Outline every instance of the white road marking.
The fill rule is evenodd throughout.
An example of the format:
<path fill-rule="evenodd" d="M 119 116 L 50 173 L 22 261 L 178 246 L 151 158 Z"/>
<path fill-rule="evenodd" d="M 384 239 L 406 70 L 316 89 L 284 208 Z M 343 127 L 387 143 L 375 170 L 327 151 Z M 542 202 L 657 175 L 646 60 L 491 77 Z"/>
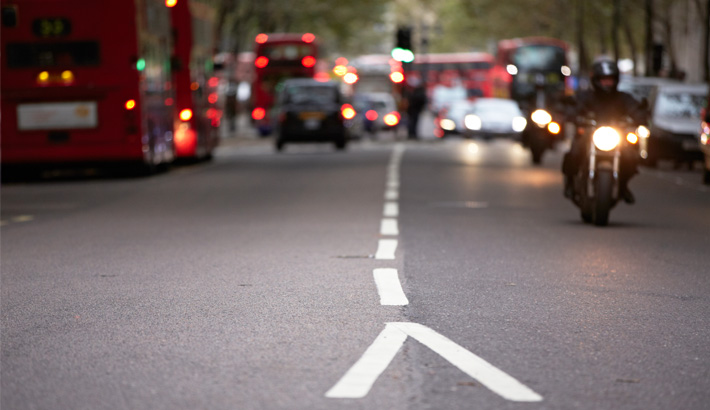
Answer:
<path fill-rule="evenodd" d="M 397 181 L 388 181 L 387 184 L 387 188 L 395 189 L 399 188 L 399 182 Z"/>
<path fill-rule="evenodd" d="M 395 253 L 398 243 L 397 239 L 380 239 L 378 243 L 378 248 L 374 259 L 391 260 L 395 259 Z"/>
<path fill-rule="evenodd" d="M 373 274 L 380 298 L 381 305 L 394 306 L 404 306 L 409 304 L 408 300 L 402 288 L 398 275 L 398 271 L 396 269 L 386 268 L 384 269 L 374 269 Z"/>
<path fill-rule="evenodd" d="M 381 373 L 385 370 L 407 338 L 407 334 L 392 326 L 387 325 L 363 355 L 345 374 L 325 395 L 327 398 L 361 398 L 366 396 Z"/>
<path fill-rule="evenodd" d="M 398 199 L 399 195 L 398 191 L 394 189 L 388 189 L 385 193 L 385 199 L 389 201 L 393 201 Z"/>
<path fill-rule="evenodd" d="M 386 217 L 397 217 L 399 213 L 399 209 L 398 204 L 397 202 L 386 202 L 384 207 L 383 214 Z"/>
<path fill-rule="evenodd" d="M 391 218 L 386 218 L 381 220 L 380 233 L 381 235 L 394 236 L 399 235 L 398 224 L 397 219 Z"/>
<path fill-rule="evenodd" d="M 494 392 L 507 400 L 519 402 L 535 402 L 542 401 L 543 397 L 504 372 L 428 327 L 416 323 L 398 322 L 386 323 L 385 328 L 363 355 L 325 395 L 330 398 L 361 398 L 367 395 L 372 386 L 379 376 L 387 367 L 403 344 L 409 335 L 440 355 L 452 364 Z"/>

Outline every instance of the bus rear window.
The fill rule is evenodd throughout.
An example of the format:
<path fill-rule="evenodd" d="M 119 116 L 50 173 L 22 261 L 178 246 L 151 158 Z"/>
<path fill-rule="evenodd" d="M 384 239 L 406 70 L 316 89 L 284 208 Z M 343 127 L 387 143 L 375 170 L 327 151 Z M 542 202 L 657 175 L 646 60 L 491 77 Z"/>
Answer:
<path fill-rule="evenodd" d="M 7 45 L 6 56 L 9 68 L 31 68 L 83 66 L 96 66 L 100 64 L 99 42 L 85 41 L 83 42 L 41 43 L 11 43 Z"/>

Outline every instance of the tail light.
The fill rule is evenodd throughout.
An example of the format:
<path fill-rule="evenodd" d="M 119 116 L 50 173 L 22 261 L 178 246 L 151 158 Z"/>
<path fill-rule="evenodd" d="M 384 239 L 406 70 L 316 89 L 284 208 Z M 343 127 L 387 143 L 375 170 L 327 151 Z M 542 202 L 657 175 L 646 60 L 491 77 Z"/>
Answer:
<path fill-rule="evenodd" d="M 365 115 L 368 120 L 371 121 L 375 121 L 378 117 L 378 113 L 374 110 L 368 110 Z"/>
<path fill-rule="evenodd" d="M 189 121 L 192 117 L 193 114 L 191 109 L 190 109 L 187 108 L 180 111 L 179 116 L 182 121 Z"/>
<path fill-rule="evenodd" d="M 394 126 L 398 124 L 399 122 L 399 114 L 397 113 L 392 112 L 385 115 L 383 119 L 384 123 L 389 126 Z"/>
<path fill-rule="evenodd" d="M 264 56 L 259 56 L 255 61 L 255 63 L 254 63 L 257 68 L 263 68 L 267 66 L 269 62 L 269 60 L 268 58 Z"/>
<path fill-rule="evenodd" d="M 266 113 L 265 109 L 261 107 L 256 107 L 252 112 L 252 118 L 257 121 L 265 119 Z"/>
<path fill-rule="evenodd" d="M 356 113 L 355 109 L 349 104 L 344 104 L 341 108 L 341 113 L 343 117 L 344 118 L 349 120 L 355 117 Z"/>
<path fill-rule="evenodd" d="M 136 106 L 136 101 L 133 99 L 129 99 L 131 100 L 127 100 L 124 105 L 126 110 L 133 110 Z"/>
<path fill-rule="evenodd" d="M 316 63 L 316 59 L 312 56 L 305 56 L 301 61 L 302 65 L 307 68 L 309 68 L 314 67 Z"/>

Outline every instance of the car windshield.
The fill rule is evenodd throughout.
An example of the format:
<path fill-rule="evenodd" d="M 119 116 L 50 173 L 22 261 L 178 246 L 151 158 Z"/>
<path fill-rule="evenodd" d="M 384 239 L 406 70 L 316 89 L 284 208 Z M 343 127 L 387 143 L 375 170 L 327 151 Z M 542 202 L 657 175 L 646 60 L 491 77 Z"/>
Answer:
<path fill-rule="evenodd" d="M 502 102 L 482 102 L 474 105 L 474 111 L 481 114 L 502 113 L 508 114 L 512 116 L 520 115 L 520 111 L 516 104 L 512 103 Z"/>
<path fill-rule="evenodd" d="M 330 87 L 310 85 L 292 85 L 287 88 L 285 102 L 290 103 L 296 103 L 296 104 L 309 102 L 324 103 L 337 102 L 337 92 L 334 88 Z"/>
<path fill-rule="evenodd" d="M 674 118 L 689 118 L 687 119 L 699 118 L 701 110 L 705 103 L 706 94 L 693 94 L 681 92 L 676 92 L 672 93 L 660 93 L 656 106 L 655 115 Z"/>

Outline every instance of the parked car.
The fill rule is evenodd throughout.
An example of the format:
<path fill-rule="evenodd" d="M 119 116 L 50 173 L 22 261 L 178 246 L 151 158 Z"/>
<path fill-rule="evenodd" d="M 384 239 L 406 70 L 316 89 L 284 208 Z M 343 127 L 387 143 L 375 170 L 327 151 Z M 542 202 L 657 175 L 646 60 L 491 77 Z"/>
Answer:
<path fill-rule="evenodd" d="M 655 166 L 659 160 L 672 160 L 678 165 L 682 163 L 690 164 L 703 159 L 697 136 L 701 109 L 704 107 L 708 90 L 707 85 L 669 84 L 662 84 L 657 87 L 651 96 L 650 136 L 640 140 L 640 155 L 646 165 Z"/>
<path fill-rule="evenodd" d="M 671 79 L 658 77 L 644 77 L 622 76 L 618 86 L 619 91 L 627 92 L 640 102 L 644 99 L 649 100 L 653 92 L 658 86 L 666 84 L 681 84 L 679 81 Z"/>
<path fill-rule="evenodd" d="M 275 144 L 277 150 L 281 151 L 286 143 L 301 142 L 332 142 L 338 150 L 345 149 L 349 136 L 347 122 L 352 120 L 355 116 L 354 107 L 347 102 L 339 87 L 338 83 L 330 81 L 323 82 L 308 78 L 284 80 L 277 98 L 276 110 L 278 114 L 276 127 L 277 133 Z"/>
<path fill-rule="evenodd" d="M 520 140 L 521 134 L 526 128 L 527 122 L 525 115 L 520 109 L 517 103 L 513 100 L 497 98 L 478 98 L 472 105 L 464 120 L 466 135 L 487 139 L 494 138 L 511 138 L 516 140 Z"/>

